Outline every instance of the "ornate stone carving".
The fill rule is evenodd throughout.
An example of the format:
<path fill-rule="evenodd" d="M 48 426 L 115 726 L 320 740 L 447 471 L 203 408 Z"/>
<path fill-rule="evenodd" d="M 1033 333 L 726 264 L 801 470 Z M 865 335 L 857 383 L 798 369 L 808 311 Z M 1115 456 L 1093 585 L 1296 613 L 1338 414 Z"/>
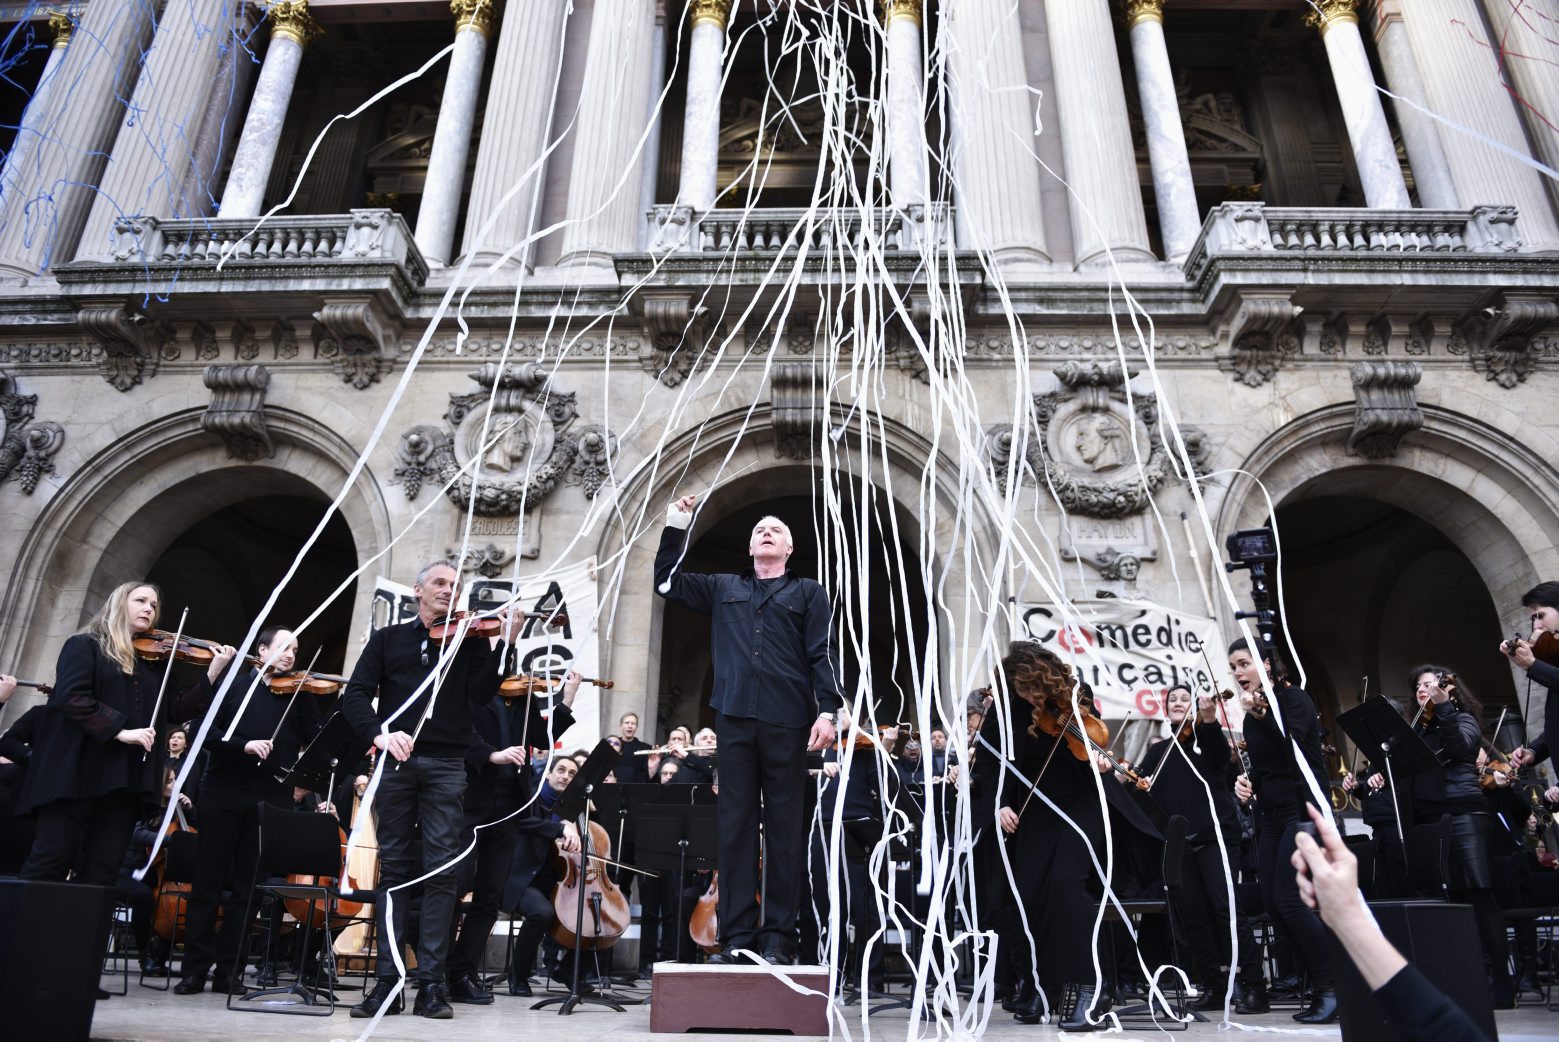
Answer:
<path fill-rule="evenodd" d="M 610 478 L 610 464 L 616 453 L 617 439 L 600 425 L 590 425 L 581 429 L 578 434 L 578 450 L 574 461 L 565 479 L 568 484 L 581 486 L 587 498 L 593 498 Z"/>
<path fill-rule="evenodd" d="M 343 381 L 360 390 L 369 387 L 390 369 L 397 339 L 394 328 L 371 299 L 327 303 L 314 314 L 316 352 L 319 357 L 332 359 L 334 368 Z"/>
<path fill-rule="evenodd" d="M 878 0 L 882 20 L 885 25 L 890 23 L 896 18 L 903 17 L 908 18 L 920 25 L 922 18 L 922 0 Z"/>
<path fill-rule="evenodd" d="M 697 245 L 698 228 L 692 207 L 683 205 L 656 206 L 653 217 L 654 229 L 648 251 L 658 255 L 683 250 L 693 250 Z"/>
<path fill-rule="evenodd" d="M 233 345 L 235 359 L 239 361 L 252 361 L 258 358 L 260 348 L 258 338 L 254 329 L 248 322 L 240 318 L 232 323 L 230 335 Z"/>
<path fill-rule="evenodd" d="M 1096 552 L 1079 554 L 1071 548 L 1061 548 L 1060 555 L 1065 560 L 1080 560 L 1098 570 L 1102 579 L 1121 582 L 1128 587 L 1134 587 L 1140 572 L 1142 560 L 1156 560 L 1156 553 L 1137 554 L 1110 546 Z"/>
<path fill-rule="evenodd" d="M 507 566 L 515 560 L 513 552 L 503 549 L 491 542 L 482 547 L 467 546 L 462 555 L 457 547 L 446 548 L 445 557 L 450 560 L 460 558 L 460 570 L 464 573 L 474 573 L 489 579 L 498 578 Z"/>
<path fill-rule="evenodd" d="M 1314 0 L 1314 8 L 1305 16 L 1305 25 L 1314 28 L 1320 28 L 1323 35 L 1335 24 L 1344 22 L 1358 25 L 1357 0 Z"/>
<path fill-rule="evenodd" d="M 649 340 L 647 352 L 641 356 L 642 365 L 668 387 L 676 387 L 689 376 L 701 361 L 704 348 L 703 308 L 694 308 L 691 294 L 644 294 L 640 303 Z"/>
<path fill-rule="evenodd" d="M 105 379 L 118 390 L 125 392 L 156 373 L 159 349 L 173 337 L 167 324 L 121 306 L 95 306 L 79 309 L 76 319 L 81 328 L 102 346 L 103 354 L 99 361 L 99 367 Z"/>
<path fill-rule="evenodd" d="M 308 0 L 273 0 L 265 11 L 272 24 L 271 37 L 285 37 L 295 40 L 301 47 L 306 47 L 325 32 L 312 17 L 308 8 Z"/>
<path fill-rule="evenodd" d="M 1231 326 L 1229 337 L 1232 346 L 1231 359 L 1235 374 L 1244 385 L 1255 387 L 1270 381 L 1287 356 L 1297 353 L 1300 343 L 1295 321 L 1303 310 L 1292 304 L 1287 297 L 1269 296 L 1251 296 L 1242 301 Z"/>
<path fill-rule="evenodd" d="M 33 422 L 36 408 L 37 396 L 16 393 L 14 381 L 8 374 L 0 371 L 0 482 L 16 480 L 25 494 L 32 494 L 42 476 L 56 471 L 52 459 L 63 443 L 64 428 L 52 421 Z"/>
<path fill-rule="evenodd" d="M 1192 472 L 1199 478 L 1205 477 L 1212 449 L 1209 437 L 1199 426 L 1187 424 L 1179 424 L 1179 431 L 1191 464 Z M 1182 480 L 1188 480 L 1188 475 L 1182 473 L 1180 456 L 1166 440 L 1170 465 L 1176 477 Z M 1163 435 L 1168 439 L 1168 430 L 1163 430 Z"/>
<path fill-rule="evenodd" d="M 479 33 L 485 37 L 490 37 L 494 12 L 496 5 L 495 0 L 450 0 L 451 13 L 456 17 L 456 33 L 469 29 Z"/>
<path fill-rule="evenodd" d="M 296 334 L 291 324 L 283 319 L 277 319 L 273 324 L 270 335 L 274 357 L 278 360 L 291 360 L 298 356 L 299 348 Z"/>
<path fill-rule="evenodd" d="M 1135 26 L 1139 21 L 1154 21 L 1162 23 L 1164 19 L 1164 0 L 1125 0 L 1125 20 L 1128 28 Z"/>
<path fill-rule="evenodd" d="M 1524 381 L 1535 369 L 1539 349 L 1538 337 L 1544 330 L 1559 324 L 1559 306 L 1552 298 L 1516 296 L 1502 293 L 1495 305 L 1467 317 L 1455 327 L 1470 347 L 1470 356 L 1474 370 L 1483 371 L 1487 379 L 1509 389 Z"/>
<path fill-rule="evenodd" d="M 997 424 L 986 429 L 985 436 L 985 453 L 997 486 L 1004 497 L 1008 491 L 1008 472 L 1014 467 L 1013 473 L 1019 484 L 1031 483 L 1039 465 L 1037 451 L 1031 451 L 1035 443 L 1020 439 L 1010 424 Z M 1018 457 L 1017 463 L 1013 462 L 1015 453 Z"/>
<path fill-rule="evenodd" d="M 218 436 L 226 446 L 230 457 L 245 461 L 253 461 L 274 456 L 275 450 L 266 421 L 264 403 L 271 375 L 263 364 L 245 365 L 212 365 L 205 369 L 203 379 L 205 386 L 212 391 L 211 401 L 201 419 L 201 428 Z"/>
<path fill-rule="evenodd" d="M 437 481 L 455 504 L 483 516 L 512 516 L 536 508 L 569 474 L 579 453 L 580 438 L 601 428 L 574 428 L 576 395 L 550 389 L 544 368 L 535 363 L 504 366 L 487 362 L 470 375 L 484 389 L 467 394 L 452 394 L 445 418 L 448 429 L 419 424 L 402 434 L 392 483 L 401 484 L 409 499 L 416 499 L 424 482 Z M 595 446 L 591 453 L 604 474 L 603 454 L 610 454 L 610 438 L 604 446 Z M 588 486 L 588 472 L 579 482 Z"/>
<path fill-rule="evenodd" d="M 733 0 L 689 0 L 688 6 L 690 17 L 690 24 L 694 26 L 705 22 L 716 25 L 723 30 L 727 25 Z"/>
<path fill-rule="evenodd" d="M 812 363 L 790 362 L 773 365 L 770 371 L 771 420 L 777 457 L 802 461 L 814 460 L 823 419 L 821 407 L 817 399 L 817 391 L 820 375 Z"/>
<path fill-rule="evenodd" d="M 1347 444 L 1347 453 L 1371 459 L 1385 459 L 1395 455 L 1403 437 L 1423 426 L 1424 417 L 1416 401 L 1416 388 L 1423 370 L 1418 362 L 1382 360 L 1357 362 L 1352 366 L 1351 374 L 1355 397 L 1355 420 Z"/>
<path fill-rule="evenodd" d="M 47 24 L 54 35 L 52 47 L 57 49 L 67 47 L 73 34 L 74 26 L 74 21 L 69 13 L 59 10 L 50 13 Z"/>

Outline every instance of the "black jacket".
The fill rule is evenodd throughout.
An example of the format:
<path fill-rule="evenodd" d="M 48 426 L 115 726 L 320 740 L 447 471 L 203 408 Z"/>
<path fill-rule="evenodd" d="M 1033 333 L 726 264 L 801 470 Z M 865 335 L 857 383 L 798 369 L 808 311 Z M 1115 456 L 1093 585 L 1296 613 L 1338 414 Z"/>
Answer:
<path fill-rule="evenodd" d="M 559 701 L 551 708 L 550 717 L 542 717 L 540 702 L 532 698 L 495 699 L 472 710 L 473 735 L 466 758 L 467 785 L 464 800 L 464 809 L 468 821 L 489 821 L 508 814 L 529 799 L 535 785 L 535 776 L 529 765 L 493 764 L 488 757 L 497 750 L 524 743 L 528 747 L 551 748 L 556 738 L 573 725 L 575 718 L 570 708 Z"/>
<path fill-rule="evenodd" d="M 277 774 L 297 761 L 303 733 L 301 704 L 308 695 L 299 695 L 296 703 L 292 703 L 292 696 L 275 696 L 263 682 L 256 687 L 230 741 L 223 738 L 256 674 L 254 668 L 246 668 L 234 681 L 216 716 L 203 748 L 209 754 L 200 785 L 260 795 L 290 795 L 291 786 L 277 780 Z M 245 745 L 250 741 L 271 739 L 274 733 L 276 739 L 270 756 L 263 761 L 245 751 Z"/>
<path fill-rule="evenodd" d="M 1559 668 L 1542 661 L 1535 661 L 1527 672 L 1529 680 L 1545 687 L 1548 693 L 1544 708 L 1544 731 L 1530 746 L 1536 763 L 1551 756 L 1551 742 L 1559 738 Z"/>
<path fill-rule="evenodd" d="M 1436 755 L 1442 770 L 1425 770 L 1413 775 L 1411 788 L 1414 818 L 1422 823 L 1434 819 L 1450 808 L 1473 813 L 1486 807 L 1476 767 L 1476 760 L 1480 745 L 1480 730 L 1474 717 L 1458 708 L 1451 700 L 1425 711 L 1426 720 L 1419 721 L 1417 732 Z"/>
<path fill-rule="evenodd" d="M 815 581 L 798 577 L 788 570 L 777 580 L 758 580 L 750 569 L 740 575 L 687 573 L 676 566 L 686 544 L 686 532 L 670 526 L 663 531 L 655 563 L 656 590 L 661 596 L 711 617 L 711 653 L 714 677 L 710 706 L 726 716 L 756 719 L 778 727 L 809 729 L 820 711 L 834 712 L 842 705 L 837 668 L 831 642 L 831 608 L 823 588 Z"/>
<path fill-rule="evenodd" d="M 1194 747 L 1189 741 L 1183 746 L 1186 757 L 1170 746 L 1174 739 L 1166 738 L 1151 745 L 1143 755 L 1137 771 L 1144 777 L 1157 775 L 1150 795 L 1169 815 L 1181 815 L 1188 820 L 1188 839 L 1195 843 L 1212 842 L 1214 824 L 1223 830 L 1226 840 L 1237 840 L 1239 833 L 1233 795 L 1223 780 L 1232 751 L 1218 723 L 1197 723 L 1194 728 Z M 1167 754 L 1170 762 L 1159 766 Z"/>
<path fill-rule="evenodd" d="M 342 699 L 342 709 L 361 739 L 370 745 L 381 730 L 381 722 L 393 714 L 438 666 L 440 647 L 428 639 L 429 631 L 419 617 L 404 623 L 382 627 L 372 634 L 357 662 Z M 465 639 L 445 664 L 432 714 L 418 733 L 414 755 L 464 760 L 471 744 L 472 723 L 468 703 L 487 703 L 496 695 L 500 683 L 499 656 L 491 650 L 486 639 Z M 396 718 L 389 730 L 415 734 L 428 702 L 430 687 Z"/>
<path fill-rule="evenodd" d="M 1276 687 L 1275 692 L 1287 731 L 1287 736 L 1280 730 L 1273 711 L 1261 717 L 1247 713 L 1244 723 L 1244 734 L 1251 765 L 1251 784 L 1259 799 L 1258 807 L 1263 821 L 1269 825 L 1297 820 L 1308 820 L 1303 809 L 1304 803 L 1314 803 L 1315 799 L 1293 750 L 1293 742 L 1297 744 L 1317 783 L 1324 788 L 1327 782 L 1319 716 L 1309 695 L 1299 687 Z"/>
<path fill-rule="evenodd" d="M 127 674 L 101 650 L 95 637 L 79 633 L 66 640 L 58 659 L 55 686 L 48 703 L 51 711 L 45 716 L 33 743 L 33 754 L 18 797 L 18 813 L 27 813 L 60 799 L 89 799 L 116 792 L 131 792 L 154 804 L 162 799 L 161 775 L 166 756 L 165 733 L 171 724 L 202 714 L 213 693 L 204 672 L 195 683 L 181 689 L 170 684 L 157 719 L 158 739 L 143 762 L 143 749 L 116 741 L 118 731 L 154 725 L 151 716 L 166 665 L 136 660 L 133 673 Z"/>
<path fill-rule="evenodd" d="M 640 739 L 622 740 L 621 758 L 613 770 L 620 784 L 646 783 L 650 781 L 647 768 L 648 757 L 638 755 L 638 751 L 651 749 L 653 747 Z"/>

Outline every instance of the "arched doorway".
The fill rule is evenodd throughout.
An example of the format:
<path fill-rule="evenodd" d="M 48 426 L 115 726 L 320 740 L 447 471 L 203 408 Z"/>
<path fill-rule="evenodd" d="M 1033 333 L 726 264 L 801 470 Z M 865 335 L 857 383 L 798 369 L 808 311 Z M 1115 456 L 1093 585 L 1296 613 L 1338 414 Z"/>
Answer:
<path fill-rule="evenodd" d="M 838 528 L 851 533 L 866 533 L 865 539 L 825 536 L 828 548 L 820 548 L 814 534 L 814 518 L 818 505 L 810 495 L 783 495 L 741 502 L 696 535 L 684 560 L 687 571 L 740 573 L 751 566 L 748 548 L 751 531 L 761 517 L 772 514 L 790 525 L 797 545 L 790 566 L 798 576 L 821 580 L 831 596 L 836 634 L 845 633 L 840 662 L 847 699 L 863 679 L 879 723 L 914 719 L 916 692 L 927 669 L 928 597 L 915 563 L 915 529 L 900 507 L 877 501 L 862 511 L 851 489 L 843 489 Z M 678 724 L 712 726 L 714 713 L 708 706 L 712 680 L 708 618 L 668 601 L 662 621 L 659 734 Z M 897 535 L 883 517 L 883 510 L 897 510 Z"/>

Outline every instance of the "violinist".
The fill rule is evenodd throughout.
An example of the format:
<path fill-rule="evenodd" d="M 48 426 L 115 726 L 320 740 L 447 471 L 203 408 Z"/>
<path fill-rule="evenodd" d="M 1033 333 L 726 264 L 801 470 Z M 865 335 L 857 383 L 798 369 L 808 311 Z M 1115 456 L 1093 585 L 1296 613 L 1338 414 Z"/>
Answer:
<path fill-rule="evenodd" d="M 1334 1023 L 1339 1017 L 1330 945 L 1319 917 L 1302 901 L 1294 874 L 1287 870 L 1301 823 L 1309 821 L 1304 806 L 1316 803 L 1310 781 L 1321 787 L 1326 776 L 1319 716 L 1308 693 L 1285 682 L 1281 665 L 1267 658 L 1257 662 L 1244 638 L 1229 645 L 1228 662 L 1240 691 L 1240 702 L 1246 714 L 1243 728 L 1251 774 L 1238 777 L 1234 793 L 1244 802 L 1255 800 L 1258 814 L 1257 839 L 1258 870 L 1264 908 L 1284 929 L 1302 969 L 1308 974 L 1312 995 L 1310 1005 L 1292 1018 L 1306 1024 Z M 1269 705 L 1263 682 L 1264 678 L 1278 701 L 1276 711 Z"/>
<path fill-rule="evenodd" d="M 466 779 L 465 758 L 471 743 L 472 725 L 469 705 L 491 702 L 503 678 L 501 658 L 481 635 L 467 637 L 457 645 L 441 646 L 431 629 L 451 617 L 459 576 L 452 564 L 439 559 L 422 567 L 413 586 L 419 614 L 407 622 L 381 627 L 369 637 L 342 697 L 342 710 L 362 741 L 388 753 L 375 802 L 380 853 L 380 897 L 374 901 L 378 932 L 377 984 L 350 1013 L 355 1018 L 373 1017 L 389 999 L 398 977 L 392 947 L 407 938 L 409 894 L 399 890 L 393 903 L 393 932 L 384 918 L 383 892 L 448 863 L 458 854 Z M 420 982 L 414 1013 L 434 1019 L 453 1018 L 445 983 L 445 964 L 457 902 L 453 869 L 447 869 L 424 881 L 414 977 Z M 512 615 L 503 622 L 511 637 L 519 628 Z M 400 995 L 388 1012 L 401 1012 Z"/>
<path fill-rule="evenodd" d="M 1107 769 L 1087 741 L 1069 740 L 1066 728 L 1076 726 L 1073 710 L 1077 682 L 1070 667 L 1038 642 L 1014 642 L 1001 664 L 998 690 L 1006 700 L 1005 712 L 997 705 L 985 716 L 973 775 L 980 790 L 993 794 L 997 823 L 1008 838 L 1006 855 L 1017 886 L 1009 912 L 1026 920 L 1027 932 L 1037 939 L 1037 965 L 1031 965 L 1022 923 L 1003 925 L 1003 941 L 1013 943 L 1022 1006 L 1014 1017 L 1021 1023 L 1039 1023 L 1046 1006 L 1063 1014 L 1058 1026 L 1066 1032 L 1103 1029 L 1100 1015 L 1110 1008 L 1109 996 L 1095 993 L 1093 923 L 1101 893 L 1088 848 L 1104 851 L 1105 829 L 1094 772 Z M 993 883 L 999 891 L 1007 889 L 1006 873 L 998 853 Z M 1010 741 L 1003 741 L 1002 719 L 1010 720 Z"/>
<path fill-rule="evenodd" d="M 1411 778 L 1414 823 L 1437 825 L 1448 838 L 1444 860 L 1449 869 L 1448 890 L 1452 900 L 1473 906 L 1482 945 L 1492 971 L 1492 997 L 1495 1008 L 1506 1009 L 1514 1007 L 1514 983 L 1509 972 L 1509 953 L 1504 920 L 1496 900 L 1488 851 L 1494 824 L 1480 784 L 1477 762 L 1481 751 L 1482 705 L 1464 683 L 1445 667 L 1425 663 L 1410 673 L 1416 696 L 1416 731 L 1440 761 L 1440 769 L 1419 772 Z"/>
<path fill-rule="evenodd" d="M 560 699 L 545 713 L 542 701 L 530 692 L 514 698 L 500 698 L 472 708 L 473 735 L 467 757 L 461 849 L 476 839 L 475 855 L 466 857 L 459 866 L 456 891 L 473 895 L 450 955 L 448 974 L 450 1000 L 479 1005 L 492 1004 L 493 996 L 480 980 L 479 969 L 495 923 L 524 822 L 515 812 L 531 799 L 535 786 L 530 764 L 530 748 L 548 748 L 575 723 L 572 708 L 582 677 L 571 669 L 562 686 Z"/>
<path fill-rule="evenodd" d="M 1559 581 L 1545 581 L 1530 590 L 1522 597 L 1522 607 L 1529 612 L 1532 632 L 1528 640 L 1515 639 L 1501 643 L 1501 650 L 1520 668 L 1526 671 L 1529 684 L 1536 683 L 1548 689 L 1544 707 L 1544 730 L 1534 741 L 1513 751 L 1509 763 L 1517 769 L 1540 763 L 1552 755 L 1550 743 L 1559 739 L 1559 663 L 1544 660 L 1536 655 L 1535 648 L 1541 643 L 1546 650 L 1559 640 Z M 1559 784 L 1546 790 L 1545 797 L 1550 803 L 1559 803 Z"/>
<path fill-rule="evenodd" d="M 278 767 L 296 762 L 302 742 L 301 714 L 288 695 L 273 694 L 263 681 L 267 673 L 291 671 L 299 644 L 291 631 L 272 625 L 260 631 L 255 651 L 260 665 L 245 668 L 234 681 L 216 715 L 205 745 L 209 757 L 198 793 L 202 819 L 197 840 L 196 866 L 189 897 L 182 978 L 174 988 L 175 995 L 196 995 L 204 989 L 208 972 L 213 971 L 216 990 L 225 991 L 226 985 L 241 986 L 245 966 L 234 965 L 240 942 L 249 925 L 242 918 L 259 859 L 259 805 L 265 803 L 281 809 L 293 808 L 291 786 L 276 779 Z M 250 688 L 254 688 L 230 738 L 225 736 Z M 223 914 L 220 929 L 216 923 L 219 903 Z"/>
<path fill-rule="evenodd" d="M 1259 948 L 1249 942 L 1251 927 L 1235 907 L 1236 935 L 1244 941 L 1236 954 L 1230 950 L 1230 916 L 1224 850 L 1237 858 L 1241 835 L 1233 797 L 1223 778 L 1232 751 L 1218 720 L 1217 706 L 1212 696 L 1204 694 L 1194 700 L 1191 688 L 1179 683 L 1166 692 L 1165 706 L 1170 735 L 1147 748 L 1137 769 L 1141 776 L 1152 778 L 1151 796 L 1168 814 L 1184 816 L 1188 823 L 1186 856 L 1180 888 L 1172 893 L 1194 962 L 1192 979 L 1198 982 L 1200 994 L 1190 1007 L 1199 1010 L 1222 1009 L 1225 992 L 1224 974 L 1237 953 L 1240 966 L 1234 1011 L 1245 1016 L 1269 1011 Z"/>
<path fill-rule="evenodd" d="M 560 881 L 553 852 L 578 853 L 580 849 L 579 827 L 573 822 L 560 819 L 553 811 L 558 798 L 577 774 L 578 765 L 572 758 L 557 756 L 541 783 L 540 790 L 521 817 L 520 840 L 514 852 L 504 894 L 504 906 L 524 919 L 516 935 L 513 960 L 510 970 L 509 989 L 511 995 L 529 997 L 532 993 L 529 983 L 540 943 L 555 921 L 553 894 Z"/>
<path fill-rule="evenodd" d="M 161 801 L 164 754 L 157 730 L 200 713 L 213 695 L 213 684 L 237 653 L 230 646 L 215 646 L 208 668 L 196 683 L 177 690 L 170 684 L 153 720 L 167 665 L 137 659 L 133 640 L 155 627 L 161 601 L 156 586 L 130 581 L 112 591 L 85 630 L 67 639 L 60 652 L 49 713 L 39 730 L 18 803 L 18 813 L 37 813 L 37 838 L 21 873 L 24 878 L 62 881 L 73 867 L 76 882 L 111 886 L 142 810 Z"/>

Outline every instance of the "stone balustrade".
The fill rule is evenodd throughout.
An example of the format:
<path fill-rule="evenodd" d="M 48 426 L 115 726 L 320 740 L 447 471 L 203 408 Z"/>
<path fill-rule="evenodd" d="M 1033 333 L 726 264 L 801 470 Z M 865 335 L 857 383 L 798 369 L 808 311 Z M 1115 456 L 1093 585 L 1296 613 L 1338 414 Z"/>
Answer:
<path fill-rule="evenodd" d="M 1350 257 L 1363 255 L 1418 254 L 1516 253 L 1521 247 L 1514 206 L 1481 206 L 1469 210 L 1384 210 L 1349 208 L 1271 208 L 1259 203 L 1225 203 L 1212 210 L 1185 265 L 1192 272 L 1212 258 L 1266 254 Z"/>
<path fill-rule="evenodd" d="M 869 222 L 858 209 L 793 209 L 711 210 L 698 213 L 688 206 L 658 205 L 649 211 L 652 253 L 725 253 L 733 250 L 766 254 L 806 245 L 809 251 L 867 248 L 876 240 L 887 251 L 917 250 L 922 246 L 951 247 L 952 207 L 945 203 L 911 205 L 901 210 L 882 208 L 870 211 Z"/>

